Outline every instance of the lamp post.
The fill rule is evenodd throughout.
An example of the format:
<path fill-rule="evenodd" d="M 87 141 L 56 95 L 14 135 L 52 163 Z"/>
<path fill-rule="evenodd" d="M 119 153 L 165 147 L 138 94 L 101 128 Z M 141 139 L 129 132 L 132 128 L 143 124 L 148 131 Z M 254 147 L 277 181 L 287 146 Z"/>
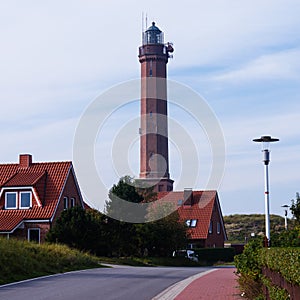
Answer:
<path fill-rule="evenodd" d="M 276 142 L 280 140 L 276 138 L 272 138 L 271 136 L 261 136 L 261 138 L 253 139 L 254 142 L 258 142 L 262 143 L 262 150 L 264 159 L 263 160 L 265 168 L 264 169 L 264 175 L 265 193 L 264 191 L 265 197 L 265 233 L 267 241 L 267 246 L 270 247 L 270 222 L 269 201 L 269 178 L 268 167 L 270 160 L 270 153 L 269 146 L 271 142 Z"/>
<path fill-rule="evenodd" d="M 282 205 L 281 207 L 285 208 L 285 215 L 284 213 L 285 217 L 285 230 L 288 230 L 288 227 L 287 218 L 289 205 L 285 204 L 287 205 Z"/>

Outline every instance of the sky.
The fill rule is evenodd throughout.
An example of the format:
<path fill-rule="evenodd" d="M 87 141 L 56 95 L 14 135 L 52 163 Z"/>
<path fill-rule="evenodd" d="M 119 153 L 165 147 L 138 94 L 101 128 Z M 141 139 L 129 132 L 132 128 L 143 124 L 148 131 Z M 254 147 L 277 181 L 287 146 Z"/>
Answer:
<path fill-rule="evenodd" d="M 208 179 L 214 160 L 212 153 L 212 138 L 192 115 L 199 110 L 199 103 L 206 103 L 221 128 L 226 151 L 224 152 L 225 166 L 220 182 L 216 186 L 224 215 L 240 213 L 264 213 L 264 174 L 261 147 L 251 140 L 266 134 L 278 137 L 280 141 L 271 145 L 270 182 L 270 212 L 276 214 L 283 215 L 284 211 L 281 205 L 290 204 L 300 190 L 300 59 L 300 1 L 293 0 L 238 1 L 234 0 L 198 1 L 187 0 L 179 3 L 172 1 L 105 1 L 28 1 L 2 0 L 0 4 L 1 43 L 0 52 L 0 138 L 2 142 L 0 163 L 18 162 L 19 153 L 32 153 L 34 161 L 57 161 L 72 160 L 76 130 L 88 106 L 105 92 L 113 90 L 121 83 L 138 79 L 140 75 L 138 54 L 143 26 L 142 15 L 147 16 L 148 27 L 153 20 L 164 33 L 165 41 L 172 42 L 175 50 L 168 64 L 168 79 L 186 87 L 199 95 L 200 102 L 195 101 L 193 109 L 186 110 L 169 100 L 170 175 L 175 181 L 175 190 L 190 187 L 196 190 L 206 189 Z M 138 131 L 139 103 L 137 98 L 116 107 L 115 101 L 102 101 L 101 114 L 107 117 L 99 130 L 95 144 L 95 162 L 101 178 L 108 190 L 122 175 L 139 176 L 139 140 Z M 121 166 L 119 157 L 125 157 L 126 164 Z M 120 140 L 128 146 L 128 150 L 119 146 Z"/>

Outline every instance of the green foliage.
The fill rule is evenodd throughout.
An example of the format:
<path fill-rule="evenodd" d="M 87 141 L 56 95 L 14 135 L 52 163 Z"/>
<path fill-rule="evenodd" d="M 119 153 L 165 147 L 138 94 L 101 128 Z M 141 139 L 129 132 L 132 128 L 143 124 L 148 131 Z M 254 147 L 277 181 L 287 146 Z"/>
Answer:
<path fill-rule="evenodd" d="M 289 230 L 285 230 L 279 233 L 271 233 L 271 246 L 274 247 L 300 247 L 300 230 L 297 228 L 296 228 Z"/>
<path fill-rule="evenodd" d="M 265 214 L 251 214 L 247 215 L 239 214 L 234 215 L 224 216 L 224 221 L 227 234 L 229 241 L 235 241 L 233 242 L 243 243 L 251 238 L 251 234 L 254 233 L 255 235 L 264 236 L 265 232 Z M 276 215 L 270 215 L 270 227 L 272 232 L 280 232 L 284 230 L 284 218 L 280 216 Z"/>
<path fill-rule="evenodd" d="M 262 276 L 262 267 L 266 267 L 273 271 L 280 273 L 285 280 L 293 284 L 300 285 L 300 247 L 280 248 L 262 248 L 262 240 L 253 240 L 246 245 L 243 253 L 239 255 L 235 256 L 235 262 L 237 269 L 237 274 L 240 276 L 238 280 L 241 290 L 244 291 L 246 299 L 254 299 L 257 297 L 261 297 L 262 293 L 262 286 L 264 285 L 268 287 L 271 299 L 287 299 L 287 292 L 284 290 L 271 284 L 269 280 Z"/>
<path fill-rule="evenodd" d="M 245 246 L 243 253 L 236 255 L 234 259 L 238 274 L 243 273 L 241 274 L 246 274 L 252 277 L 254 280 L 258 278 L 261 273 L 261 269 L 258 261 L 259 251 L 262 247 L 263 246 L 263 242 L 262 238 L 257 238 L 252 240 L 247 244 Z"/>
<path fill-rule="evenodd" d="M 235 254 L 234 248 L 201 248 L 199 249 L 195 249 L 195 252 L 198 256 L 199 261 L 210 263 L 212 264 L 218 262 L 232 262 L 234 259 L 234 252 Z"/>
<path fill-rule="evenodd" d="M 290 209 L 296 222 L 296 224 L 300 225 L 300 197 L 299 193 L 296 193 L 296 200 L 293 199 L 292 201 L 292 205 L 291 205 Z"/>
<path fill-rule="evenodd" d="M 54 225 L 48 233 L 46 239 L 49 242 L 54 242 L 63 243 L 73 248 L 76 248 L 82 250 L 91 250 L 95 253 L 97 251 L 93 251 L 97 248 L 98 241 L 101 240 L 101 230 L 100 225 L 102 216 L 98 215 L 94 212 L 89 212 L 78 206 L 63 211 L 61 215 L 57 220 Z"/>
<path fill-rule="evenodd" d="M 264 276 L 261 278 L 263 285 L 267 287 L 269 294 L 270 299 L 275 300 L 289 300 L 290 298 L 288 292 L 284 289 L 272 284 L 271 280 Z"/>
<path fill-rule="evenodd" d="M 94 257 L 76 250 L 72 250 L 66 246 L 51 244 L 38 244 L 12 239 L 8 240 L 4 238 L 0 238 L 0 264 L 1 268 L 0 275 L 0 284 L 46 275 L 63 272 L 74 270 L 90 268 L 96 267 L 100 267 L 99 260 Z"/>
<path fill-rule="evenodd" d="M 134 179 L 128 176 L 125 176 L 120 179 L 118 183 L 113 185 L 109 192 L 109 200 L 106 201 L 106 205 L 105 210 L 107 214 L 117 220 L 131 220 L 135 219 L 136 214 L 145 218 L 147 211 L 146 213 L 145 207 L 141 205 L 139 206 L 133 206 L 128 209 L 128 203 L 139 203 L 143 201 L 143 196 L 139 193 L 135 187 Z"/>
<path fill-rule="evenodd" d="M 292 247 L 294 248 L 265 248 L 260 250 L 260 254 L 258 258 L 258 263 L 259 261 L 260 266 L 265 266 L 274 271 L 278 272 L 289 282 L 300 286 L 300 248 Z"/>
<path fill-rule="evenodd" d="M 111 218 L 95 210 L 84 210 L 78 206 L 63 212 L 47 236 L 47 241 L 63 243 L 75 248 L 88 251 L 99 256 L 113 256 L 117 257 L 140 256 L 170 256 L 173 250 L 183 248 L 187 245 L 186 225 L 179 221 L 179 216 L 177 210 L 166 217 L 153 222 L 138 224 L 128 223 Z M 142 198 L 141 194 L 136 192 L 131 178 L 127 176 L 120 179 L 119 183 L 113 186 L 109 193 L 110 200 L 107 202 L 106 211 L 111 212 L 118 210 L 116 201 L 114 197 L 119 197 L 130 202 L 140 202 Z M 149 199 L 153 199 L 154 195 L 152 189 L 147 189 L 143 195 Z M 161 213 L 161 208 L 157 210 Z"/>
<path fill-rule="evenodd" d="M 263 244 L 263 240 L 264 239 L 260 238 L 253 239 L 246 245 L 242 254 L 236 255 L 234 259 L 237 270 L 237 274 L 239 275 L 238 281 L 241 289 L 244 293 L 247 299 L 254 299 L 262 295 L 262 289 L 261 274 L 262 274 L 258 259 L 260 249 L 262 249 Z"/>
<path fill-rule="evenodd" d="M 140 248 L 147 252 L 151 256 L 170 256 L 174 250 L 180 249 L 186 247 L 187 241 L 187 236 L 186 232 L 187 228 L 184 222 L 180 222 L 179 215 L 177 211 L 176 211 L 162 219 L 152 222 L 141 224 L 137 227 L 137 232 L 140 238 Z"/>
<path fill-rule="evenodd" d="M 105 262 L 105 263 L 122 265 L 139 266 L 167 266 L 188 267 L 198 267 L 202 265 L 189 259 L 184 257 L 159 257 L 155 256 L 155 257 L 108 257 L 100 257 L 101 262 Z"/>

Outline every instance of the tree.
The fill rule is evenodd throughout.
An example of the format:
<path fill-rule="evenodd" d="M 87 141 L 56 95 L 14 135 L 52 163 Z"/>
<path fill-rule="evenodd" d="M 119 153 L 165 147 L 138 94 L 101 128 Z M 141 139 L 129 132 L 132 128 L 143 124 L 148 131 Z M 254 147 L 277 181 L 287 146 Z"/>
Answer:
<path fill-rule="evenodd" d="M 147 249 L 148 254 L 151 256 L 170 256 L 174 250 L 185 248 L 187 244 L 187 228 L 185 223 L 180 220 L 177 210 L 169 215 L 163 218 L 156 221 L 143 224 L 138 228 L 138 232 L 141 238 L 140 241 L 140 249 L 144 250 Z"/>
<path fill-rule="evenodd" d="M 93 244 L 93 240 L 95 235 L 93 233 L 96 229 L 97 224 L 93 219 L 91 215 L 87 214 L 83 208 L 77 206 L 70 209 L 63 211 L 58 219 L 47 235 L 47 241 L 54 242 L 58 242 L 66 244 L 71 247 L 77 248 L 82 250 L 86 250 L 91 248 L 91 244 Z"/>
<path fill-rule="evenodd" d="M 136 190 L 134 185 L 134 181 L 130 176 L 125 176 L 120 179 L 118 183 L 113 185 L 109 192 L 109 199 L 106 203 L 105 211 L 109 217 L 108 219 L 109 229 L 111 233 L 111 239 L 113 247 L 112 254 L 118 256 L 138 255 L 139 251 L 137 244 L 137 238 L 136 226 L 132 223 L 127 223 L 122 220 L 133 220 L 136 213 L 141 213 L 144 217 L 146 213 L 142 210 L 138 211 L 138 205 L 136 210 L 131 211 L 126 208 L 119 199 L 134 203 L 139 203 L 144 199 Z"/>
<path fill-rule="evenodd" d="M 85 210 L 78 206 L 65 210 L 57 220 L 54 225 L 48 233 L 46 239 L 49 242 L 57 242 L 62 243 L 74 248 L 91 252 L 98 255 L 109 255 L 111 251 L 112 247 L 111 243 L 110 232 L 107 228 L 107 217 L 96 210 Z"/>
<path fill-rule="evenodd" d="M 127 212 L 122 211 L 122 207 L 120 207 L 116 197 L 118 197 L 130 202 L 139 203 L 142 201 L 151 202 L 156 199 L 156 195 L 151 188 L 147 188 L 143 189 L 140 184 L 137 184 L 138 188 L 135 187 L 135 182 L 131 177 L 125 176 L 115 185 L 111 189 L 109 193 L 109 199 L 106 203 L 106 212 L 110 215 L 112 214 L 120 216 L 119 220 L 108 218 L 109 227 L 112 232 L 111 237 L 114 247 L 114 254 L 118 256 L 141 255 L 146 251 L 150 255 L 163 256 L 170 255 L 172 251 L 186 246 L 187 241 L 186 236 L 186 225 L 179 220 L 179 216 L 177 211 L 170 208 L 168 202 L 164 205 L 153 205 L 149 212 L 142 208 Z M 133 217 L 137 213 L 143 214 L 145 222 L 148 220 L 158 220 L 153 222 L 143 223 L 138 224 L 128 223 L 121 221 L 123 216 L 130 217 L 131 213 Z M 169 215 L 161 219 L 158 216 L 165 216 Z M 168 214 L 164 213 L 168 208 Z"/>
<path fill-rule="evenodd" d="M 143 196 L 138 193 L 135 187 L 134 179 L 129 176 L 125 176 L 120 179 L 118 183 L 113 185 L 109 192 L 109 198 L 106 202 L 105 210 L 107 215 L 115 219 L 123 221 L 130 220 L 134 220 L 136 215 L 140 214 L 142 217 L 146 215 L 145 209 L 142 206 L 136 205 L 129 210 L 125 202 L 138 203 L 143 202 Z"/>
<path fill-rule="evenodd" d="M 293 199 L 292 201 L 292 205 L 291 205 L 290 209 L 292 213 L 294 218 L 297 225 L 300 225 L 300 197 L 298 191 L 296 194 L 296 200 Z"/>

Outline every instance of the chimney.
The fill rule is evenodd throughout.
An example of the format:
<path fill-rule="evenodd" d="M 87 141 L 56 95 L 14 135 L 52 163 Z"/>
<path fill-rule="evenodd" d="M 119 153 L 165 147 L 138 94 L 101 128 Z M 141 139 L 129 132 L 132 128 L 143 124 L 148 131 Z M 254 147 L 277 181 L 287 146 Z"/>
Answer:
<path fill-rule="evenodd" d="M 193 202 L 193 192 L 191 188 L 185 188 L 184 191 L 184 205 L 187 205 L 192 206 Z"/>
<path fill-rule="evenodd" d="M 20 154 L 19 157 L 19 167 L 22 168 L 28 168 L 32 163 L 32 155 L 30 154 Z"/>

